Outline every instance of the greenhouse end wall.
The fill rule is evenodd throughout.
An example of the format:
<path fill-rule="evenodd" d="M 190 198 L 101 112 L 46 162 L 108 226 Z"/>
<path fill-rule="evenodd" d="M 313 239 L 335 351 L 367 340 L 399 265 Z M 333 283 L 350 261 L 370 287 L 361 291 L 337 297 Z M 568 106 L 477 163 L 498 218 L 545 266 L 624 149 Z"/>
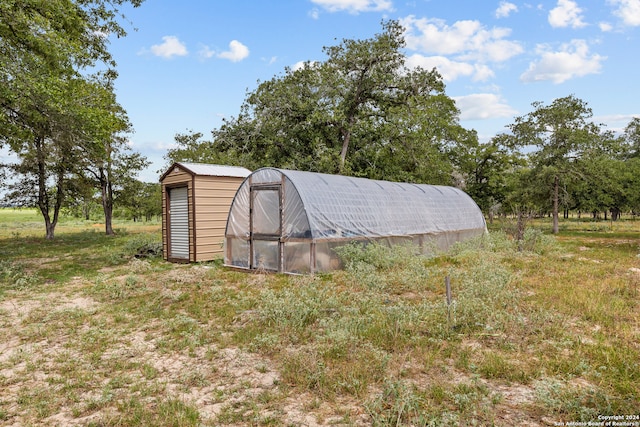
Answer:
<path fill-rule="evenodd" d="M 225 235 L 225 264 L 235 268 L 293 273 L 309 273 L 329 271 L 341 268 L 335 248 L 351 242 L 378 242 L 389 245 L 414 244 L 424 253 L 447 249 L 454 243 L 486 233 L 486 224 L 479 208 L 467 194 L 453 187 L 401 183 L 271 168 L 263 168 L 254 172 L 246 178 L 236 193 L 230 209 Z"/>

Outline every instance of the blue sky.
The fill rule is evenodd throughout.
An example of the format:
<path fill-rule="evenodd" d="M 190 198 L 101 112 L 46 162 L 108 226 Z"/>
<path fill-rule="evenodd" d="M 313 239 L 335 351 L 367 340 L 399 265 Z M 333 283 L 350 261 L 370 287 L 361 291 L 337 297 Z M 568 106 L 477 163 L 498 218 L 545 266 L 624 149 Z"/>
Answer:
<path fill-rule="evenodd" d="M 344 39 L 367 39 L 382 31 L 381 20 L 397 19 L 407 28 L 405 52 L 409 66 L 436 67 L 445 79 L 447 94 L 457 101 L 463 127 L 477 130 L 482 142 L 503 131 L 514 117 L 532 111 L 531 103 L 537 100 L 547 104 L 560 97 L 574 95 L 587 102 L 594 112 L 594 120 L 612 130 L 622 129 L 634 116 L 640 116 L 640 0 L 546 0 L 542 1 L 414 0 L 233 0 L 146 0 L 140 8 L 123 10 L 130 22 L 128 37 L 112 40 L 110 48 L 118 64 L 119 77 L 116 84 L 118 100 L 127 111 L 135 130 L 130 139 L 132 148 L 147 156 L 154 163 L 139 176 L 146 181 L 158 181 L 158 170 L 165 168 L 164 155 L 174 142 L 174 135 L 189 130 L 200 131 L 208 138 L 211 130 L 219 126 L 223 117 L 236 116 L 247 92 L 255 89 L 260 81 L 266 81 L 303 61 L 326 60 L 321 48 L 338 44 Z"/>

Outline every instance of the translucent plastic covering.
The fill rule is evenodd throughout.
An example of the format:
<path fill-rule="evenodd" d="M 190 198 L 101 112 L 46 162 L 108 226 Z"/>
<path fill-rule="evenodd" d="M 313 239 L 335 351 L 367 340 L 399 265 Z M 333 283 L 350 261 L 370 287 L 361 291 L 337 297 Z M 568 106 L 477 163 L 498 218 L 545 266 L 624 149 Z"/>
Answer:
<path fill-rule="evenodd" d="M 480 209 L 466 193 L 453 187 L 397 183 L 342 176 L 268 168 L 254 171 L 241 185 L 232 204 L 227 224 L 226 239 L 225 264 L 236 267 L 298 273 L 332 270 L 341 267 L 333 248 L 353 240 L 366 241 L 380 241 L 391 245 L 401 243 L 414 243 L 425 251 L 448 248 L 453 243 L 484 233 L 487 227 Z"/>

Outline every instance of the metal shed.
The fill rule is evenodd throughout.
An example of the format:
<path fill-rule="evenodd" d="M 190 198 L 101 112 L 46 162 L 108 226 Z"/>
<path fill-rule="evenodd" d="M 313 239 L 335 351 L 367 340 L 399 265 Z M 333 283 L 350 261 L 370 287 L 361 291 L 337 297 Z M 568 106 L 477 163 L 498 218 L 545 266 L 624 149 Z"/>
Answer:
<path fill-rule="evenodd" d="M 251 172 L 247 169 L 240 167 L 194 163 L 185 163 L 179 162 L 173 164 L 161 177 L 163 215 L 162 220 L 163 259 L 173 262 L 194 262 L 211 260 L 222 255 L 224 234 L 229 208 L 237 190 L 243 181 Z"/>
<path fill-rule="evenodd" d="M 456 242 L 486 233 L 486 222 L 477 204 L 463 191 L 453 187 L 390 182 L 334 175 L 269 168 L 262 168 L 249 175 L 239 188 L 230 208 L 225 235 L 225 265 L 241 269 L 274 271 L 292 273 L 308 273 L 328 271 L 340 268 L 340 262 L 333 249 L 351 241 L 378 241 L 391 245 L 410 241 L 426 253 L 436 248 L 444 250 Z"/>

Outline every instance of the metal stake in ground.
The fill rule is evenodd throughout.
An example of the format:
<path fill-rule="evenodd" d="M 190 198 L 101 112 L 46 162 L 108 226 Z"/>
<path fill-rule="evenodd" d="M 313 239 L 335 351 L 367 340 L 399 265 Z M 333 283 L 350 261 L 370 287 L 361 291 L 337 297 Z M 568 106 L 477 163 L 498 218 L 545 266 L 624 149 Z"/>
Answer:
<path fill-rule="evenodd" d="M 446 297 L 447 307 L 447 311 L 448 323 L 451 328 L 451 299 L 452 301 L 451 290 L 450 277 L 447 275 L 445 278 Z"/>

